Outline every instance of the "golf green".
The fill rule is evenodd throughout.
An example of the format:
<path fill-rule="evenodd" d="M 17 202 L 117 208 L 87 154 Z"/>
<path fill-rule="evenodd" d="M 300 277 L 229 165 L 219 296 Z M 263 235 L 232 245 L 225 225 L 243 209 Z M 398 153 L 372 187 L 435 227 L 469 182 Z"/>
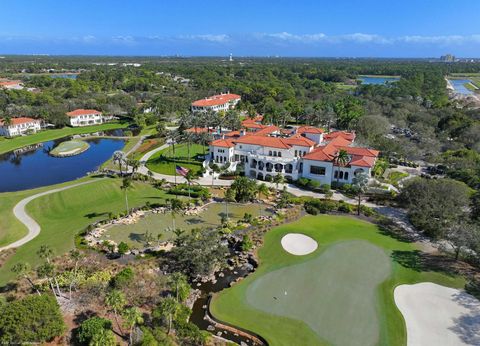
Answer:
<path fill-rule="evenodd" d="M 389 276 L 391 268 L 389 257 L 382 249 L 365 241 L 347 241 L 333 245 L 324 251 L 320 256 L 303 263 L 282 268 L 267 274 L 257 279 L 247 288 L 246 301 L 253 307 L 268 313 L 297 319 L 305 322 L 322 339 L 336 345 L 374 345 L 378 343 L 380 335 L 378 312 L 376 305 L 375 288 Z M 350 325 L 342 333 L 338 333 L 338 325 Z"/>
<path fill-rule="evenodd" d="M 306 216 L 297 221 L 274 228 L 265 234 L 264 245 L 258 250 L 259 266 L 255 272 L 233 286 L 214 295 L 210 307 L 211 313 L 219 320 L 251 331 L 265 338 L 270 345 L 406 345 L 406 333 L 404 320 L 394 301 L 393 293 L 396 285 L 429 281 L 450 287 L 464 288 L 465 278 L 454 276 L 437 268 L 418 266 L 421 253 L 415 244 L 396 239 L 374 224 L 348 216 L 319 215 L 315 216 Z M 318 249 L 306 255 L 292 255 L 281 246 L 281 239 L 288 233 L 300 233 L 312 238 L 318 243 Z"/>

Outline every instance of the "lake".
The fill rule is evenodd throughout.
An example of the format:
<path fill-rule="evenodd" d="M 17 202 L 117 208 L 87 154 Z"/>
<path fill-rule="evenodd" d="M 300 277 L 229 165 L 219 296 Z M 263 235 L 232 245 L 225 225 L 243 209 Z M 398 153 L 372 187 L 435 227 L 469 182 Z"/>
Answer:
<path fill-rule="evenodd" d="M 361 80 L 362 84 L 367 85 L 371 84 L 374 85 L 385 85 L 385 84 L 398 81 L 401 78 L 397 77 L 393 77 L 375 76 L 359 76 L 358 79 Z"/>
<path fill-rule="evenodd" d="M 449 79 L 449 81 L 453 87 L 454 88 L 454 92 L 458 94 L 467 95 L 473 94 L 474 93 L 470 90 L 466 88 L 464 84 L 470 83 L 471 81 L 467 79 Z"/>
<path fill-rule="evenodd" d="M 86 141 L 90 144 L 90 148 L 86 151 L 78 155 L 64 158 L 57 158 L 49 155 L 48 150 L 54 147 L 63 141 L 69 140 L 70 136 L 62 139 L 46 142 L 30 147 L 30 149 L 25 148 L 4 154 L 0 155 L 0 192 L 17 191 L 55 184 L 70 181 L 84 176 L 89 172 L 96 170 L 99 166 L 110 158 L 114 151 L 123 149 L 125 141 L 120 139 L 104 138 L 87 139 Z"/>

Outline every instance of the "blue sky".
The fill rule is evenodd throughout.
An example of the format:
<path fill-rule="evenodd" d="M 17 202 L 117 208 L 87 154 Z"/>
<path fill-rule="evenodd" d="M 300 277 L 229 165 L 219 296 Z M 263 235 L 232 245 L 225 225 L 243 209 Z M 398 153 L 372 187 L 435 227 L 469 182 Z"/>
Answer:
<path fill-rule="evenodd" d="M 329 0 L 255 0 L 225 1 L 197 0 L 155 0 L 72 0 L 0 0 L 0 54 L 90 54 L 113 55 L 227 55 L 232 52 L 236 56 L 314 56 L 329 57 L 336 56 L 359 57 L 431 57 L 449 53 L 463 57 L 480 57 L 480 0 L 474 0 Z"/>

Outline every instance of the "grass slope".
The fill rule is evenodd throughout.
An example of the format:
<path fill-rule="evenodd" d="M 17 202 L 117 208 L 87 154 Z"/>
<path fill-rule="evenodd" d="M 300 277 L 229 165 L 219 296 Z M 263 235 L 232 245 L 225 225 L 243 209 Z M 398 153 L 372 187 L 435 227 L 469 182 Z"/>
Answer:
<path fill-rule="evenodd" d="M 45 130 L 31 135 L 10 138 L 0 141 L 0 154 L 14 150 L 22 147 L 56 139 L 71 135 L 95 132 L 128 127 L 129 123 L 127 122 L 113 122 L 99 125 L 71 128 L 73 127 L 67 127 L 60 129 Z"/>
<path fill-rule="evenodd" d="M 42 227 L 40 235 L 26 244 L 18 248 L 16 252 L 0 270 L 0 285 L 4 284 L 14 277 L 10 270 L 14 264 L 22 261 L 30 263 L 34 268 L 39 262 L 36 252 L 41 245 L 47 244 L 53 249 L 55 254 L 61 254 L 68 251 L 74 247 L 74 238 L 77 233 L 94 221 L 106 218 L 109 212 L 117 213 L 125 210 L 124 194 L 120 189 L 121 179 L 102 179 L 92 183 L 37 198 L 27 205 L 27 211 Z M 1 195 L 2 205 L 1 213 L 3 226 L 14 225 L 11 232 L 9 227 L 10 238 L 18 238 L 19 235 L 26 234 L 26 229 L 15 219 L 11 208 L 21 199 L 38 192 L 55 188 L 51 186 L 47 188 L 25 191 L 18 193 L 5 193 Z M 145 205 L 146 201 L 157 202 L 165 198 L 165 193 L 145 183 L 134 182 L 132 189 L 128 190 L 129 203 L 130 207 Z M 7 207 L 9 211 L 4 211 L 3 206 Z M 72 182 L 58 186 L 71 184 Z M 4 199 L 8 202 L 3 203 Z M 4 217 L 8 220 L 6 223 Z"/>
<path fill-rule="evenodd" d="M 175 174 L 175 166 L 176 164 L 186 168 L 198 171 L 201 167 L 203 159 L 204 147 L 199 144 L 190 144 L 190 160 L 188 156 L 188 147 L 186 143 L 175 145 L 175 164 L 173 161 L 173 149 L 170 147 L 155 154 L 147 161 L 146 166 L 151 170 L 160 174 L 173 175 Z M 205 147 L 205 153 L 209 150 Z"/>
<path fill-rule="evenodd" d="M 394 303 L 393 290 L 396 285 L 428 281 L 452 287 L 464 287 L 464 278 L 450 276 L 445 273 L 427 271 L 414 264 L 419 254 L 414 244 L 402 242 L 384 234 L 375 225 L 350 217 L 321 215 L 323 216 L 307 216 L 296 222 L 275 228 L 265 235 L 265 244 L 259 251 L 260 265 L 256 272 L 231 288 L 223 291 L 213 297 L 211 311 L 218 319 L 250 330 L 262 336 L 272 345 L 312 345 L 327 344 L 306 323 L 298 319 L 266 313 L 248 303 L 247 294 L 250 286 L 258 279 L 281 268 L 303 264 L 320 256 L 333 245 L 343 241 L 354 240 L 364 240 L 383 249 L 391 260 L 391 276 L 377 287 L 376 293 L 380 333 L 380 345 L 406 345 L 406 335 L 403 317 Z M 281 246 L 280 241 L 284 234 L 300 232 L 312 237 L 319 243 L 319 250 L 307 256 L 294 256 L 285 252 Z M 337 332 L 341 333 L 348 329 L 348 325 L 339 324 Z M 312 270 L 307 274 L 311 276 L 319 273 Z"/>

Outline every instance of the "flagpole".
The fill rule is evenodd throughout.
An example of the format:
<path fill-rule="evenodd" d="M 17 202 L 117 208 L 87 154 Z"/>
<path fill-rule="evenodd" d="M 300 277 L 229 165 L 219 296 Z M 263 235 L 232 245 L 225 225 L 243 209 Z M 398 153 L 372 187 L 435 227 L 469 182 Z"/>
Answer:
<path fill-rule="evenodd" d="M 174 182 L 175 188 L 177 185 L 177 173 L 175 157 L 175 139 L 172 139 L 173 156 L 174 170 Z M 176 189 L 174 189 L 175 191 L 175 198 L 178 198 L 176 191 Z"/>

